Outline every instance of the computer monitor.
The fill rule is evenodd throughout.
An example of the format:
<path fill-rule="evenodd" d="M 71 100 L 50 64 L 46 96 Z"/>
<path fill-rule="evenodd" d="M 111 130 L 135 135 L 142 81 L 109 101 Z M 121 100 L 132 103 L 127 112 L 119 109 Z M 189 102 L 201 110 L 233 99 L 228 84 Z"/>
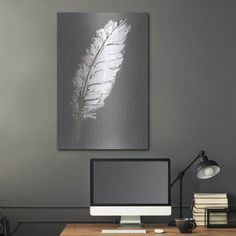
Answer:
<path fill-rule="evenodd" d="M 132 225 L 141 224 L 140 216 L 164 216 L 171 215 L 170 180 L 170 160 L 165 158 L 141 158 L 129 159 L 125 158 L 113 159 L 108 158 L 104 159 L 91 159 L 90 166 L 90 214 L 93 216 L 121 216 L 120 225 Z"/>

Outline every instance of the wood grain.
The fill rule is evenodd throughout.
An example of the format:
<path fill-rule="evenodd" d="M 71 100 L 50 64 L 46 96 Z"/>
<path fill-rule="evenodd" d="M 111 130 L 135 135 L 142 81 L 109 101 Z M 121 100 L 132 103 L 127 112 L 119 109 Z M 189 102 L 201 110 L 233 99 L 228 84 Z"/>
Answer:
<path fill-rule="evenodd" d="M 106 235 L 112 235 L 110 234 L 103 234 L 101 233 L 102 229 L 117 229 L 118 227 L 117 225 L 113 224 L 68 224 L 64 229 L 60 235 L 61 236 L 85 236 Z M 193 231 L 192 235 L 195 236 L 236 236 L 236 229 L 229 228 L 223 229 L 209 229 L 205 227 L 201 226 L 199 226 Z M 184 235 L 179 232 L 178 228 L 174 227 L 169 227 L 161 225 L 153 225 L 149 224 L 151 225 L 145 225 L 144 228 L 147 229 L 147 234 L 144 235 L 148 235 L 153 235 L 151 236 L 158 235 L 154 233 L 154 228 L 163 228 L 165 231 L 164 236 L 171 236 Z M 126 235 L 142 235 L 144 234 L 113 234 L 117 236 Z"/>

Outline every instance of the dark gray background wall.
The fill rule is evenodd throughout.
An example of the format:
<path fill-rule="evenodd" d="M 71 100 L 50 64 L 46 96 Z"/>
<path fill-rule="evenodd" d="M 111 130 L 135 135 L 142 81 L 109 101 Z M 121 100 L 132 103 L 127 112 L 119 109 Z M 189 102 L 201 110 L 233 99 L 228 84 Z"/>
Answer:
<path fill-rule="evenodd" d="M 0 7 L 0 184 L 0 199 L 8 201 L 2 202 L 5 212 L 13 223 L 19 220 L 103 220 L 91 218 L 88 211 L 89 201 L 89 158 L 97 157 L 170 157 L 172 161 L 172 177 L 194 158 L 201 149 L 206 150 L 209 157 L 218 161 L 222 168 L 220 175 L 208 181 L 198 181 L 193 175 L 193 170 L 188 173 L 184 181 L 185 188 L 184 201 L 186 207 L 190 205 L 192 191 L 206 191 L 229 192 L 232 197 L 232 204 L 236 203 L 235 175 L 236 153 L 234 146 L 236 138 L 235 126 L 236 116 L 235 105 L 236 95 L 235 91 L 236 61 L 236 16 L 235 12 L 236 2 L 229 0 L 46 0 L 0 0 Z M 56 146 L 56 103 L 56 48 L 56 12 L 77 12 L 80 11 L 132 11 L 149 12 L 150 16 L 150 151 L 57 151 Z M 15 235 L 57 235 L 64 224 L 23 224 Z M 177 205 L 178 191 L 176 185 L 173 190 L 173 205 Z M 156 218 L 155 221 L 167 221 L 167 218 Z"/>

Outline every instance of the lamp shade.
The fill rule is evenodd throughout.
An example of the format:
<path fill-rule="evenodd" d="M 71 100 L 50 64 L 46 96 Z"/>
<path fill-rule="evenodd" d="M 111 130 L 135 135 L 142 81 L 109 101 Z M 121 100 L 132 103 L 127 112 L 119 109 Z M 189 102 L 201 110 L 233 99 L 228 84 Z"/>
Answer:
<path fill-rule="evenodd" d="M 207 160 L 209 159 L 205 156 L 201 157 L 201 162 L 197 165 L 196 172 L 197 178 L 202 179 L 207 179 L 213 177 L 219 173 L 220 172 L 220 168 L 218 164 L 215 161 L 211 160 Z"/>

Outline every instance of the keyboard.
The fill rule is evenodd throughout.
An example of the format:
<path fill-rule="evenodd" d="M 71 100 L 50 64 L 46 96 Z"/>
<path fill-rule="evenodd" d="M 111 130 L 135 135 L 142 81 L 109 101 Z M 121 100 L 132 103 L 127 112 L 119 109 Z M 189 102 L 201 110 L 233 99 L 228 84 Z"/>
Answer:
<path fill-rule="evenodd" d="M 104 229 L 103 228 L 102 233 L 107 234 L 146 234 L 146 230 L 144 229 L 117 229 L 113 230 L 109 229 Z"/>

